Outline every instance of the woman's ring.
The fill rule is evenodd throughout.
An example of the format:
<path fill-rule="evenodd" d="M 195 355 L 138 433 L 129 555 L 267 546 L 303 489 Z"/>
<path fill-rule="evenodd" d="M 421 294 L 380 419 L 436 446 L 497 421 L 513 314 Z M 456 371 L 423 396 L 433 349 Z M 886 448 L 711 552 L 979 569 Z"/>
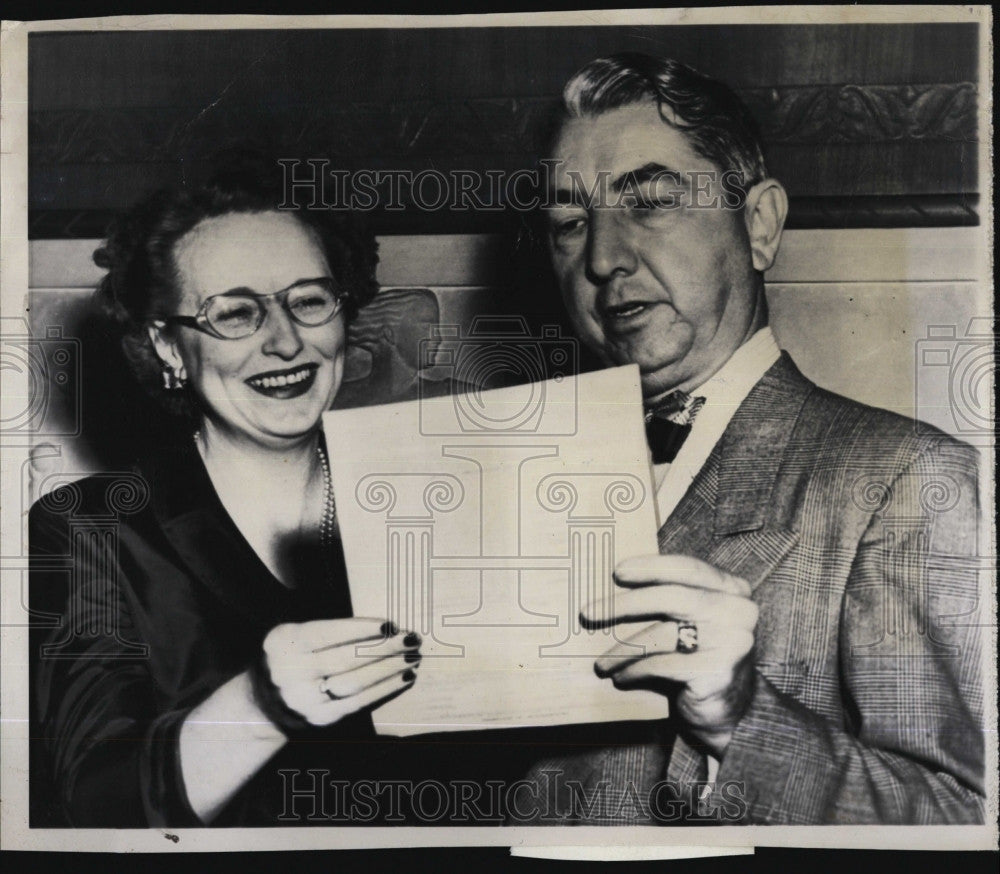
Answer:
<path fill-rule="evenodd" d="M 340 700 L 340 696 L 333 693 L 328 687 L 327 683 L 330 678 L 328 675 L 322 679 L 319 685 L 320 692 L 324 694 L 332 701 Z"/>
<path fill-rule="evenodd" d="M 696 652 L 698 648 L 698 630 L 696 625 L 692 622 L 679 622 L 677 628 L 677 636 L 676 651 L 680 653 L 688 654 Z"/>

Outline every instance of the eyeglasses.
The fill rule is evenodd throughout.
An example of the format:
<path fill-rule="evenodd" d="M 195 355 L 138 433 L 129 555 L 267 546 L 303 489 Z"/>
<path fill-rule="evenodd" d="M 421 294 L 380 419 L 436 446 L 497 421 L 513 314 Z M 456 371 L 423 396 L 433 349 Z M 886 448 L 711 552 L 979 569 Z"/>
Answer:
<path fill-rule="evenodd" d="M 300 280 L 285 289 L 264 296 L 243 287 L 205 298 L 195 316 L 179 315 L 164 317 L 157 321 L 190 327 L 220 339 L 233 340 L 245 338 L 257 332 L 268 316 L 268 300 L 276 300 L 295 323 L 307 327 L 316 327 L 328 323 L 343 310 L 348 295 L 338 289 L 332 279 L 324 277 Z"/>

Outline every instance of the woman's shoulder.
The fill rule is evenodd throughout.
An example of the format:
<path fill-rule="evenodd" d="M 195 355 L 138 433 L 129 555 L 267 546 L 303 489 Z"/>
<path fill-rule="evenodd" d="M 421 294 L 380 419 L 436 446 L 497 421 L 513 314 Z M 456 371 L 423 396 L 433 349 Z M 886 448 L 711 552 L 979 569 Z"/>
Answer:
<path fill-rule="evenodd" d="M 82 478 L 61 483 L 39 497 L 31 507 L 30 514 L 35 517 L 48 515 L 96 518 L 134 512 L 148 501 L 149 486 L 148 479 L 137 465 L 129 469 L 96 473 Z"/>
<path fill-rule="evenodd" d="M 111 517 L 118 518 L 136 514 L 150 506 L 154 499 L 179 489 L 190 493 L 204 476 L 203 467 L 199 463 L 192 445 L 169 445 L 147 450 L 132 461 L 113 470 L 105 470 L 74 480 L 59 483 L 37 499 L 31 508 L 31 516 L 76 516 L 92 518 Z"/>
<path fill-rule="evenodd" d="M 76 524 L 117 526 L 128 522 L 129 517 L 142 512 L 149 504 L 150 484 L 140 471 L 136 469 L 97 473 L 77 480 L 64 482 L 39 497 L 30 508 L 28 522 L 29 549 L 33 555 L 54 551 L 61 553 L 66 550 L 68 540 Z"/>
<path fill-rule="evenodd" d="M 160 503 L 165 496 L 179 490 L 189 491 L 202 472 L 191 457 L 194 453 L 185 447 L 158 447 L 113 470 L 104 470 L 79 479 L 61 482 L 36 499 L 29 512 L 29 524 L 33 526 L 76 518 L 93 520 L 126 521 Z"/>

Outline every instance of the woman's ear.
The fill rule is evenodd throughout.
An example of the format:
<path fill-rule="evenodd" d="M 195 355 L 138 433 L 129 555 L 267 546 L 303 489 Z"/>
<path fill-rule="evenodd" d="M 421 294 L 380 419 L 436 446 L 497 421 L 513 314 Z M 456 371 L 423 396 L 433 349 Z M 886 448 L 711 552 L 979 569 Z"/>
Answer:
<path fill-rule="evenodd" d="M 776 179 L 768 178 L 753 186 L 747 194 L 744 214 L 751 250 L 754 269 L 761 272 L 770 268 L 775 260 L 788 210 L 788 197 L 782 185 Z"/>
<path fill-rule="evenodd" d="M 180 354 L 176 340 L 170 338 L 165 323 L 157 321 L 149 325 L 147 329 L 151 341 L 158 356 L 166 367 L 170 368 L 178 380 L 182 381 L 186 380 L 187 376 L 182 356 Z"/>

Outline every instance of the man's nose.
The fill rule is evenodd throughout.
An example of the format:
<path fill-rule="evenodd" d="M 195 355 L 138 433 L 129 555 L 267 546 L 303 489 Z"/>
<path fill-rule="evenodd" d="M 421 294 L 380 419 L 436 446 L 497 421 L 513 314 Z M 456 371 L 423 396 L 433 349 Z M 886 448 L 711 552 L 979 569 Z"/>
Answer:
<path fill-rule="evenodd" d="M 266 354 L 276 355 L 287 360 L 294 358 L 303 347 L 297 327 L 283 307 L 272 302 L 261 329 L 265 334 L 263 350 Z"/>
<path fill-rule="evenodd" d="M 634 249 L 626 227 L 626 210 L 608 206 L 594 208 L 589 225 L 587 264 L 588 279 L 595 284 L 603 284 L 618 275 L 631 275 L 638 265 Z"/>

